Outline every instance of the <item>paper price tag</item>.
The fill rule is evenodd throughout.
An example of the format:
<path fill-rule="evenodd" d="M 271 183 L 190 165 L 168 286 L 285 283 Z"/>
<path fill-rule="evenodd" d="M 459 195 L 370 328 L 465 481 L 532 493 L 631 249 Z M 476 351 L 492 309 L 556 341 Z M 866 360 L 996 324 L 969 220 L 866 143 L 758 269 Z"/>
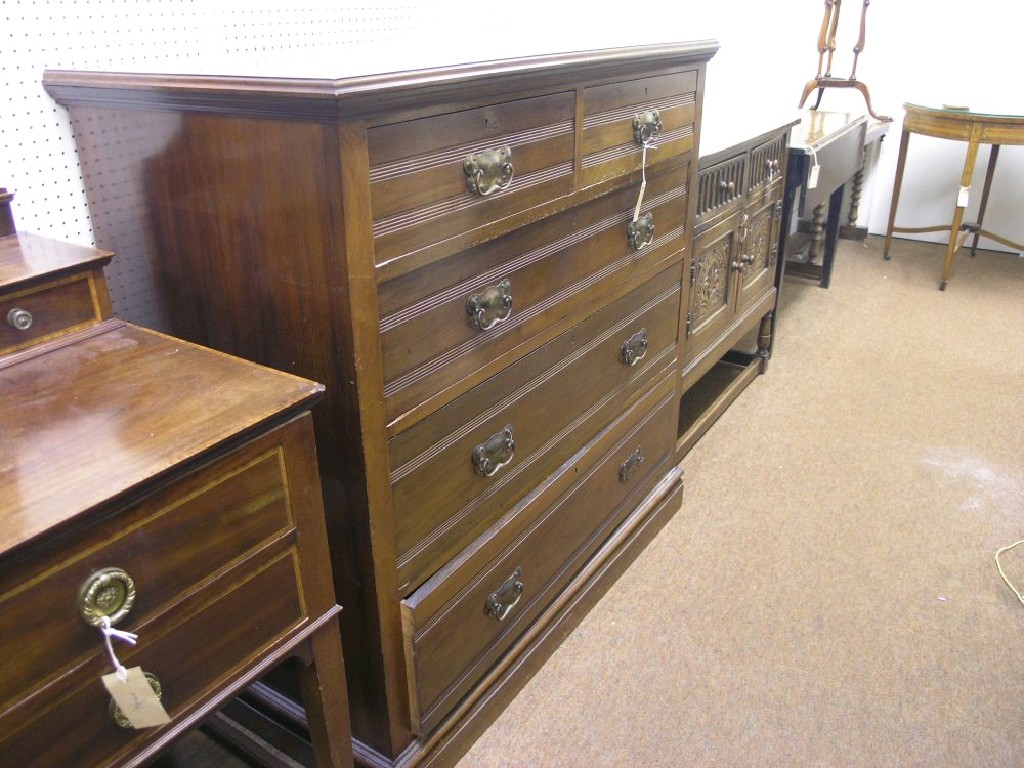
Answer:
<path fill-rule="evenodd" d="M 641 206 L 643 201 L 646 184 L 646 179 L 642 181 L 640 186 L 638 199 L 635 208 L 634 212 L 633 221 L 636 221 L 639 217 Z"/>
<path fill-rule="evenodd" d="M 102 676 L 102 681 L 123 715 L 134 729 L 138 729 L 170 723 L 170 719 L 162 705 L 156 693 L 140 667 L 127 669 L 126 679 L 122 681 L 116 672 Z"/>
<path fill-rule="evenodd" d="M 957 199 L 957 207 L 962 207 L 966 208 L 968 206 L 970 186 L 961 186 L 959 189 Z"/>
<path fill-rule="evenodd" d="M 820 165 L 816 163 L 810 168 L 808 175 L 807 184 L 807 188 L 816 188 L 818 181 L 818 177 L 820 169 Z"/>

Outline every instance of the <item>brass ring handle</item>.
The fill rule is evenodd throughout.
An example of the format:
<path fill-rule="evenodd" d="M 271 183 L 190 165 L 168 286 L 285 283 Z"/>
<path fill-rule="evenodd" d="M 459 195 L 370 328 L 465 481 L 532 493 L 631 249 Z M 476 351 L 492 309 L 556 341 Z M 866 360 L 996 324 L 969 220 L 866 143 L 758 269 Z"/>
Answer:
<path fill-rule="evenodd" d="M 109 703 L 109 713 L 116 724 L 120 727 L 126 729 L 133 729 L 134 727 L 131 722 L 123 713 L 121 709 L 112 698 Z M 142 672 L 153 691 L 158 701 L 162 699 L 162 685 L 156 676 L 148 672 Z"/>
<path fill-rule="evenodd" d="M 135 585 L 130 576 L 123 569 L 111 567 L 102 569 L 94 573 L 83 583 L 78 596 L 78 608 L 80 616 L 90 626 L 99 627 L 103 616 L 107 616 L 112 627 L 127 616 L 134 602 L 136 595 Z"/>
<path fill-rule="evenodd" d="M 488 288 L 479 294 L 472 295 L 466 302 L 466 308 L 470 324 L 478 330 L 484 331 L 489 330 L 509 318 L 513 302 L 510 280 L 506 279 L 496 285 Z"/>
<path fill-rule="evenodd" d="M 488 595 L 485 605 L 485 613 L 500 622 L 504 620 L 512 609 L 518 602 L 522 595 L 524 586 L 521 580 L 522 574 L 522 567 L 517 567 L 509 578 L 494 592 Z"/>
<path fill-rule="evenodd" d="M 659 136 L 662 128 L 662 123 L 658 109 L 652 109 L 635 115 L 633 119 L 633 130 L 635 143 L 642 146 L 651 142 Z"/>
<path fill-rule="evenodd" d="M 463 165 L 467 178 L 467 188 L 472 192 L 480 196 L 485 197 L 508 188 L 511 184 L 514 174 L 511 148 L 507 145 L 502 147 L 468 155 L 465 159 Z"/>
<path fill-rule="evenodd" d="M 13 308 L 7 312 L 6 319 L 8 325 L 18 331 L 24 331 L 30 328 L 34 319 L 31 313 L 27 310 L 17 308 Z"/>
<path fill-rule="evenodd" d="M 508 425 L 501 431 L 474 447 L 471 458 L 476 472 L 485 477 L 491 477 L 512 460 L 515 450 L 512 425 Z"/>
<path fill-rule="evenodd" d="M 648 338 L 646 329 L 641 329 L 624 342 L 620 349 L 620 356 L 623 363 L 629 367 L 635 366 L 637 362 L 645 356 L 648 346 Z"/>
<path fill-rule="evenodd" d="M 645 458 L 643 454 L 642 446 L 638 446 L 620 467 L 618 473 L 619 481 L 624 484 L 628 482 L 637 468 L 645 462 Z"/>
<path fill-rule="evenodd" d="M 652 242 L 654 237 L 654 229 L 653 214 L 649 213 L 627 224 L 627 239 L 631 248 L 635 251 L 638 251 Z"/>

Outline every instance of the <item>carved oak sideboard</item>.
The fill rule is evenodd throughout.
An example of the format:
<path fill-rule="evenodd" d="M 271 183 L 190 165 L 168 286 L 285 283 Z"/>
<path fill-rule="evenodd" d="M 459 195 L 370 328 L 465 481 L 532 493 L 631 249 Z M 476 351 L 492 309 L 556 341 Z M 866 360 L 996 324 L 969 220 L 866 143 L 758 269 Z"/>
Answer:
<path fill-rule="evenodd" d="M 171 330 L 189 339 L 326 383 L 316 430 L 337 590 L 348 615 L 343 627 L 357 761 L 375 766 L 455 761 L 681 503 L 682 484 L 675 446 L 679 403 L 679 325 L 689 298 L 682 267 L 689 254 L 705 66 L 718 44 L 705 41 L 542 56 L 341 80 L 47 72 L 46 89 L 70 109 L 98 242 L 151 265 Z M 130 180 L 146 233 L 138 237 L 120 225 L 104 199 L 104 181 L 115 176 Z M 288 679 L 267 679 L 263 704 L 302 720 L 288 705 Z"/>
<path fill-rule="evenodd" d="M 682 333 L 684 350 L 681 361 L 682 396 L 678 448 L 683 456 L 751 380 L 765 370 L 771 352 L 782 269 L 779 253 L 783 218 L 782 201 L 786 175 L 787 149 L 791 128 L 800 121 L 792 118 L 724 147 L 701 155 L 696 198 L 696 218 L 692 256 L 688 264 L 689 293 Z M 720 142 L 723 136 L 717 133 L 708 137 Z M 756 338 L 747 344 L 745 338 L 756 333 Z"/>

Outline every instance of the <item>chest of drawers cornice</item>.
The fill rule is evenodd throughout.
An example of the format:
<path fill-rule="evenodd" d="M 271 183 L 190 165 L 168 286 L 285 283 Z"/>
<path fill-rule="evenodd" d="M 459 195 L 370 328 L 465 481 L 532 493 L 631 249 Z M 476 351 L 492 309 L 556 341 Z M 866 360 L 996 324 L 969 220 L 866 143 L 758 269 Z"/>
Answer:
<path fill-rule="evenodd" d="M 70 111 L 98 243 L 149 266 L 170 331 L 186 338 L 325 383 L 326 393 L 314 416 L 338 598 L 348 612 L 343 632 L 357 760 L 376 765 L 450 762 L 459 755 L 680 504 L 682 485 L 674 454 L 679 403 L 679 329 L 686 302 L 683 266 L 689 254 L 705 66 L 718 44 L 706 41 L 541 56 L 342 80 L 66 72 L 46 72 L 45 88 Z M 121 212 L 111 215 L 111 179 L 122 179 Z"/>

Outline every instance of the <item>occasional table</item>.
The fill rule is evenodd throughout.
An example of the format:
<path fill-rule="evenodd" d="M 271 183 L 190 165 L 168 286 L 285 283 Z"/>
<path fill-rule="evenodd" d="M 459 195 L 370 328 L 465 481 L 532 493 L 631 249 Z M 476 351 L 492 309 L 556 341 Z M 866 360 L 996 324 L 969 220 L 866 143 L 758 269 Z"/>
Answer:
<path fill-rule="evenodd" d="M 938 108 L 909 103 L 903 105 L 905 114 L 884 249 L 884 258 L 889 259 L 893 232 L 914 232 L 949 231 L 950 235 L 939 289 L 945 290 L 951 272 L 953 256 L 973 233 L 971 254 L 974 255 L 981 236 L 1023 252 L 1024 246 L 982 228 L 1000 146 L 1004 144 L 1016 145 L 1024 144 L 1024 115 L 986 113 L 948 106 Z M 895 219 L 903 178 L 910 135 L 914 133 L 929 136 L 969 142 L 951 224 L 917 227 L 895 227 Z M 992 146 L 984 182 L 977 222 L 964 222 L 963 217 L 969 201 L 973 172 L 980 144 L 988 144 Z"/>
<path fill-rule="evenodd" d="M 793 129 L 790 143 L 780 239 L 780 251 L 785 254 L 785 274 L 816 279 L 824 289 L 829 286 L 839 230 L 843 197 L 847 181 L 861 171 L 864 161 L 868 122 L 867 115 L 810 110 L 802 112 L 800 124 Z M 804 258 L 797 257 L 787 245 L 794 208 L 798 202 L 797 215 L 811 215 L 811 240 Z"/>

